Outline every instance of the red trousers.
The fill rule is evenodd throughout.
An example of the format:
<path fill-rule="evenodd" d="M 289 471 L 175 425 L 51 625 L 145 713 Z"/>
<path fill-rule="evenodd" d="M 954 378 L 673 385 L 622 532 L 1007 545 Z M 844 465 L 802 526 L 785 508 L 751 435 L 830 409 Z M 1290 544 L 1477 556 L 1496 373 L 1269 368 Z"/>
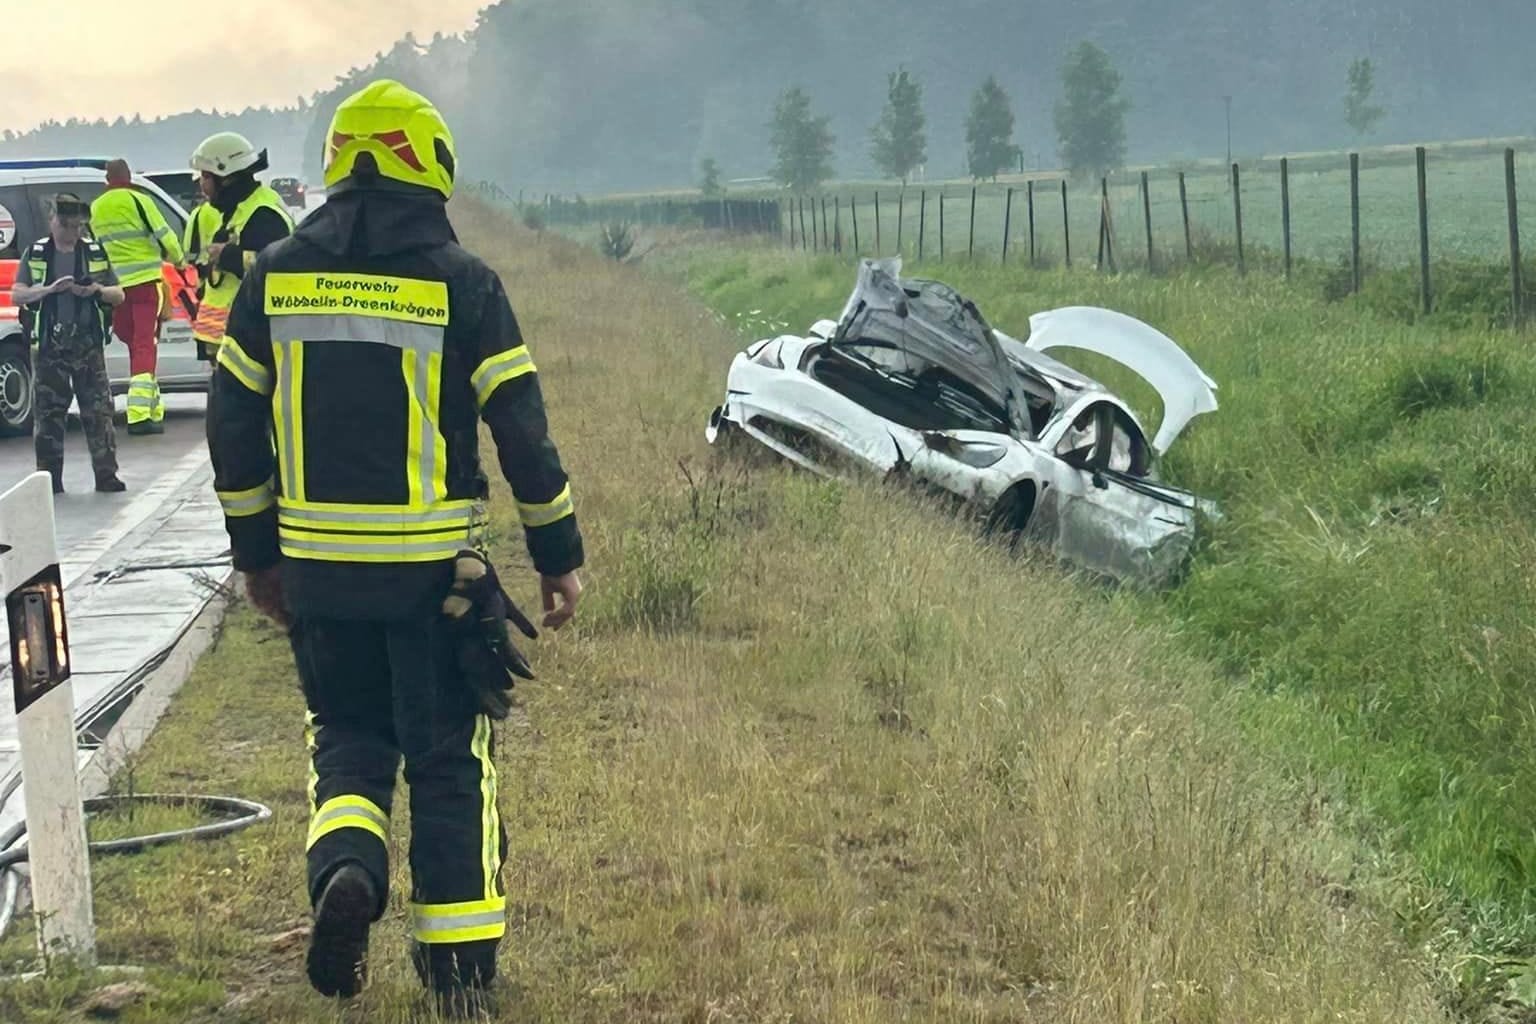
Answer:
<path fill-rule="evenodd" d="M 157 280 L 125 288 L 125 301 L 114 310 L 113 331 L 127 344 L 129 351 L 130 375 L 155 374 L 162 294 L 162 284 Z"/>

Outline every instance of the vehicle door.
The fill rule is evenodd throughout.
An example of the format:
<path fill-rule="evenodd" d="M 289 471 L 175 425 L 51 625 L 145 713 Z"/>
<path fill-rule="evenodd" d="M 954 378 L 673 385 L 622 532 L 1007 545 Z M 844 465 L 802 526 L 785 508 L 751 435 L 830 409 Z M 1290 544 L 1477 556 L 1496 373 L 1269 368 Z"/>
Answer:
<path fill-rule="evenodd" d="M 881 344 L 856 343 L 825 347 L 807 363 L 807 372 L 823 389 L 824 401 L 799 403 L 793 414 L 797 424 L 814 433 L 817 440 L 832 453 L 806 453 L 826 468 L 836 470 L 829 462 L 857 465 L 881 474 L 909 474 L 913 457 L 924 448 L 920 430 L 912 425 L 914 391 L 906 376 L 908 356 L 893 347 Z"/>
<path fill-rule="evenodd" d="M 1049 439 L 1054 462 L 1054 500 L 1040 510 L 1053 521 L 1040 524 L 1063 555 L 1081 565 L 1122 580 L 1152 582 L 1165 578 L 1182 563 L 1193 540 L 1194 498 L 1183 492 L 1159 484 L 1149 478 L 1150 448 L 1137 423 L 1114 402 L 1092 397 L 1081 400 L 1061 421 Z"/>
<path fill-rule="evenodd" d="M 22 253 L 42 232 L 29 206 L 24 186 L 18 184 L 0 185 L 0 338 L 4 338 L 10 330 L 7 325 L 15 326 L 19 312 L 11 300 L 11 290 Z"/>

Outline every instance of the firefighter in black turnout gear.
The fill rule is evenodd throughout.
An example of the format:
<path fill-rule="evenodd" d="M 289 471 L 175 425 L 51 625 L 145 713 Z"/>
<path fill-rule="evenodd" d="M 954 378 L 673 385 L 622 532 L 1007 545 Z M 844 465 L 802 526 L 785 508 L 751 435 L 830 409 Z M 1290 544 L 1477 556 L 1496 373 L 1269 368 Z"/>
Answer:
<path fill-rule="evenodd" d="M 454 143 L 438 112 L 420 95 L 388 80 L 374 82 L 342 103 L 331 125 L 325 160 L 326 205 L 256 260 L 234 301 L 217 366 L 207 434 L 237 569 L 245 573 L 252 603 L 288 628 L 308 709 L 310 823 L 307 872 L 316 921 L 307 964 L 312 985 L 326 995 L 352 996 L 362 988 L 369 928 L 385 911 L 389 881 L 386 842 L 397 768 L 402 757 L 410 793 L 413 962 L 445 1011 L 468 1017 L 482 1011 L 506 923 L 506 898 L 499 876 L 507 848 L 496 800 L 491 718 L 505 716 L 512 674 L 530 675 L 508 627 L 536 632 L 510 602 L 476 542 L 488 486 L 477 452 L 478 422 L 487 422 L 518 508 L 542 592 L 546 627 L 559 629 L 575 614 L 583 552 L 567 478 L 549 434 L 537 374 L 498 276 L 457 244 L 444 207 L 453 185 Z"/>

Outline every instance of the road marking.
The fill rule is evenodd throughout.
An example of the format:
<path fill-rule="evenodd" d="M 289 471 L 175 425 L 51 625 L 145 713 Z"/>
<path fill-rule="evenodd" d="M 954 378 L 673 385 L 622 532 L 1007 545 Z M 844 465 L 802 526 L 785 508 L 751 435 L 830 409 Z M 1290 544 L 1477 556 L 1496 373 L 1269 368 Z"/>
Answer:
<path fill-rule="evenodd" d="M 85 541 L 74 546 L 67 558 L 60 563 L 65 576 L 66 592 L 86 575 L 101 558 L 153 515 L 196 474 L 207 466 L 210 458 L 205 446 L 198 445 L 166 472 L 162 474 L 147 488 L 141 491 L 108 525 Z"/>

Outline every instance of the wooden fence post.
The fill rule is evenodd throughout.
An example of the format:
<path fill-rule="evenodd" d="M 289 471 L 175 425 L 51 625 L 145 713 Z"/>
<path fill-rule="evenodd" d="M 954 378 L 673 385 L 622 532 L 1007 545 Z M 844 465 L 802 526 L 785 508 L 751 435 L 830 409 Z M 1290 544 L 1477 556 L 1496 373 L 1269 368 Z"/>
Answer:
<path fill-rule="evenodd" d="M 1512 325 L 1518 330 L 1523 320 L 1523 290 L 1519 224 L 1515 164 L 1515 150 L 1507 147 L 1505 154 L 1506 195 L 1508 216 L 1512 301 Z"/>
<path fill-rule="evenodd" d="M 904 200 L 905 188 L 903 187 L 898 194 L 898 215 L 897 238 L 897 255 L 901 256 L 903 252 L 904 208 Z"/>
<path fill-rule="evenodd" d="M 1186 258 L 1187 262 L 1193 263 L 1193 251 L 1185 172 L 1180 171 L 1178 175 L 1179 191 L 1184 239 L 1186 246 Z"/>
<path fill-rule="evenodd" d="M 1035 267 L 1037 256 L 1035 226 L 1035 212 L 1033 178 L 1027 182 L 1026 189 L 1028 227 L 1029 237 L 1029 263 L 1031 267 Z"/>
<path fill-rule="evenodd" d="M 969 224 L 968 251 L 968 260 L 974 260 L 975 214 L 976 210 L 977 188 L 973 185 L 971 193 Z"/>
<path fill-rule="evenodd" d="M 1151 216 L 1149 184 L 1148 173 L 1144 170 L 1141 174 L 1141 183 L 1146 241 L 1147 265 L 1149 273 L 1155 272 L 1154 247 Z"/>
<path fill-rule="evenodd" d="M 1292 265 L 1291 210 L 1289 187 L 1288 158 L 1282 157 L 1280 164 L 1280 172 L 1284 273 L 1287 280 L 1291 277 Z"/>
<path fill-rule="evenodd" d="M 1349 158 L 1350 170 L 1351 226 L 1351 260 L 1353 293 L 1359 293 L 1362 284 L 1360 233 L 1359 172 L 1359 153 L 1351 153 Z"/>
<path fill-rule="evenodd" d="M 926 189 L 920 192 L 920 214 L 919 229 L 918 252 L 918 260 L 920 263 L 924 259 L 925 241 Z"/>
<path fill-rule="evenodd" d="M 841 215 L 841 196 L 834 196 L 834 252 L 838 254 L 842 254 Z"/>
<path fill-rule="evenodd" d="M 1005 206 L 1005 215 L 1002 240 L 1001 263 L 1005 265 L 1007 261 L 1011 223 L 1011 206 L 1014 189 L 1010 187 L 1006 191 Z"/>
<path fill-rule="evenodd" d="M 1064 256 L 1064 267 L 1071 268 L 1070 223 L 1068 200 L 1068 185 L 1066 179 L 1061 180 L 1061 194 L 1063 218 Z"/>
<path fill-rule="evenodd" d="M 1101 270 L 1103 265 L 1104 257 L 1107 256 L 1110 273 L 1118 273 L 1117 262 L 1114 249 L 1115 245 L 1106 174 L 1101 180 Z"/>
<path fill-rule="evenodd" d="M 856 203 L 856 194 L 850 194 L 850 207 L 853 235 L 854 251 L 856 256 L 860 256 L 862 252 Z"/>
<path fill-rule="evenodd" d="M 1240 178 L 1240 171 L 1238 163 L 1233 162 L 1231 172 L 1231 178 L 1234 206 L 1238 272 L 1241 275 L 1246 273 L 1242 214 Z"/>
<path fill-rule="evenodd" d="M 823 249 L 831 251 L 833 246 L 827 210 L 826 198 L 824 194 L 820 199 L 821 219 L 821 233 Z"/>
<path fill-rule="evenodd" d="M 1427 195 L 1427 160 L 1425 147 L 1419 146 L 1416 150 L 1417 191 L 1419 226 L 1421 292 L 1422 309 L 1425 315 L 1430 314 L 1432 307 L 1432 297 L 1430 275 L 1429 230 Z"/>
<path fill-rule="evenodd" d="M 939 262 L 943 263 L 945 259 L 945 193 L 941 188 L 938 198 L 938 215 L 939 219 L 938 228 Z"/>
<path fill-rule="evenodd" d="M 879 192 L 876 190 L 873 197 L 875 228 L 875 249 L 877 257 L 881 255 L 883 250 L 881 235 L 881 221 L 879 197 Z"/>
<path fill-rule="evenodd" d="M 807 248 L 807 244 L 804 195 L 798 197 L 798 210 L 800 233 L 801 248 L 803 252 Z M 813 228 L 814 226 L 814 215 L 813 217 Z"/>

